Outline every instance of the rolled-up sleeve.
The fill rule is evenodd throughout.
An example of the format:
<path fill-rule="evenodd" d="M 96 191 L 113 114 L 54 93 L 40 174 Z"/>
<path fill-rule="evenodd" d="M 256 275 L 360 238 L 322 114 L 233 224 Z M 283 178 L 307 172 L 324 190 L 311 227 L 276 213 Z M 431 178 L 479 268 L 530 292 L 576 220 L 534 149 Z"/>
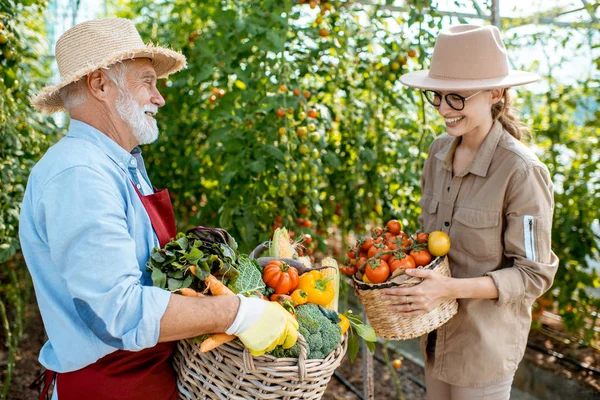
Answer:
<path fill-rule="evenodd" d="M 511 178 L 507 191 L 505 205 L 504 256 L 513 262 L 513 266 L 493 271 L 486 274 L 492 278 L 499 291 L 498 305 L 502 305 L 527 300 L 531 302 L 548 290 L 551 286 L 558 267 L 558 259 L 551 249 L 551 235 L 553 208 L 553 186 L 548 172 L 543 166 L 530 166 L 515 173 Z"/>
<path fill-rule="evenodd" d="M 142 286 L 140 282 L 141 272 L 136 256 L 135 243 L 128 231 L 125 200 L 103 175 L 91 168 L 84 166 L 77 166 L 64 171 L 50 180 L 45 186 L 36 210 L 38 220 L 43 218 L 52 262 L 57 266 L 72 299 L 75 311 L 74 316 L 79 317 L 102 342 L 119 349 L 135 351 L 156 345 L 160 332 L 160 321 L 169 301 L 170 293 L 159 288 Z"/>

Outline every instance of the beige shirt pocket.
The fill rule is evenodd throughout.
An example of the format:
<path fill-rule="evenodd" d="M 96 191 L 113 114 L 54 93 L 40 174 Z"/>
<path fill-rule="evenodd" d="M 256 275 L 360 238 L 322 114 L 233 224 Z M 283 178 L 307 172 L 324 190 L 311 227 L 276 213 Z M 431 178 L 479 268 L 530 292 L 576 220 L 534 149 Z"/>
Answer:
<path fill-rule="evenodd" d="M 487 260 L 499 257 L 500 213 L 473 209 L 461 207 L 457 207 L 454 213 L 451 231 L 452 244 L 453 248 L 468 255 L 474 259 L 479 260 Z"/>

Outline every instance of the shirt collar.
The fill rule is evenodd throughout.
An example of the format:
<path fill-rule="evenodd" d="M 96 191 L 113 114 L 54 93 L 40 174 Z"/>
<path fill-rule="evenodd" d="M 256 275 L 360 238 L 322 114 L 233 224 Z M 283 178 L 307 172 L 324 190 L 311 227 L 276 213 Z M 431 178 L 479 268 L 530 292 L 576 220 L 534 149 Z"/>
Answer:
<path fill-rule="evenodd" d="M 480 146 L 477 153 L 466 172 L 469 172 L 482 177 L 486 177 L 495 151 L 504 131 L 502 126 L 499 121 L 495 121 L 490 131 Z M 448 171 L 452 171 L 452 163 L 455 151 L 460 141 L 460 137 L 456 137 L 445 145 L 436 155 L 436 158 L 442 161 L 442 167 Z"/>
<path fill-rule="evenodd" d="M 132 153 L 141 151 L 137 145 L 130 153 L 102 132 L 91 126 L 81 121 L 75 119 L 71 119 L 69 129 L 66 136 L 81 139 L 90 142 L 100 149 L 124 170 L 133 167 L 137 167 L 138 162 Z"/>

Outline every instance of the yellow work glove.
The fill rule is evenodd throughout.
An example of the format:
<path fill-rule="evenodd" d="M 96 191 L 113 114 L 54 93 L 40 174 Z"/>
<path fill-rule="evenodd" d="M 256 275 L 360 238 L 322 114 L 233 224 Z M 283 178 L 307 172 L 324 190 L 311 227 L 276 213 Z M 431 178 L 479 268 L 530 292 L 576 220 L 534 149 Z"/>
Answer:
<path fill-rule="evenodd" d="M 242 295 L 237 295 L 240 299 L 240 305 L 235 319 L 231 326 L 226 331 L 227 334 L 236 335 L 249 350 L 253 356 L 259 356 L 271 351 L 280 345 L 286 348 L 292 347 L 297 342 L 297 333 L 299 326 L 294 317 L 282 307 L 279 303 L 267 301 L 256 298 L 247 298 Z"/>

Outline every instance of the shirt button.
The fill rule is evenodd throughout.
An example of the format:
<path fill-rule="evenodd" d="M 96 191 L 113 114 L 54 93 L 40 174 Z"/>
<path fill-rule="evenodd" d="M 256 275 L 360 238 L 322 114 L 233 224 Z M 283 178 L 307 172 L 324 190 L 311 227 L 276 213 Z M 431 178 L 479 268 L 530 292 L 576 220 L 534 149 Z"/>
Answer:
<path fill-rule="evenodd" d="M 445 227 L 449 227 L 450 226 L 450 222 L 446 221 L 445 220 L 444 225 Z"/>
<path fill-rule="evenodd" d="M 131 165 L 135 165 L 136 163 L 136 161 L 132 159 L 130 162 Z"/>
<path fill-rule="evenodd" d="M 139 189 L 141 189 L 141 185 L 139 184 L 138 184 L 135 186 Z"/>

